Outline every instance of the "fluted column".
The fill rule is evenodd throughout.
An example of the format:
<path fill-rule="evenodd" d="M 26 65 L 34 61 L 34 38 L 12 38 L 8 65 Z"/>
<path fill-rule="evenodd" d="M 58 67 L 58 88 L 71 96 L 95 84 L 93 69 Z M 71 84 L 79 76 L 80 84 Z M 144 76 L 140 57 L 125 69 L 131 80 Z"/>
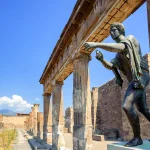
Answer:
<path fill-rule="evenodd" d="M 64 133 L 64 117 L 63 112 L 64 114 L 63 109 L 63 97 L 62 88 L 63 82 L 59 82 L 55 81 L 55 83 L 53 85 L 53 99 L 52 104 L 53 102 L 52 109 L 52 116 L 53 128 L 52 133 L 53 131 L 52 136 L 52 150 L 61 150 L 61 148 L 65 148 Z"/>
<path fill-rule="evenodd" d="M 44 99 L 44 105 L 43 103 L 44 109 L 44 119 L 43 134 L 43 138 L 44 142 L 49 143 L 51 144 L 52 142 L 52 112 L 50 104 L 50 100 L 51 94 L 49 93 L 45 93 L 44 95 L 43 93 Z"/>
<path fill-rule="evenodd" d="M 73 99 L 74 117 L 73 138 L 73 150 L 91 150 L 92 148 L 92 132 L 91 113 L 91 101 L 90 84 L 90 80 L 88 66 L 90 59 L 91 59 L 89 55 L 81 53 L 79 53 L 76 57 L 73 63 L 74 68 L 73 77 Z"/>
<path fill-rule="evenodd" d="M 150 0 L 147 0 L 147 10 L 148 22 L 149 35 L 149 47 L 150 45 Z"/>

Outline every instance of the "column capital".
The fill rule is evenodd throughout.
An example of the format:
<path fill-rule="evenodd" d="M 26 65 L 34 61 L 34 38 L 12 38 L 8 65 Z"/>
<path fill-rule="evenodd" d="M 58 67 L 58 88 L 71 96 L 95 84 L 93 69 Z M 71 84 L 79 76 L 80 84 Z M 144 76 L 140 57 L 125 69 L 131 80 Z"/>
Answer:
<path fill-rule="evenodd" d="M 78 52 L 74 55 L 73 60 L 73 62 L 78 60 L 82 60 L 81 59 L 83 60 L 88 60 L 89 61 L 93 58 L 90 56 L 91 55 L 83 52 Z"/>
<path fill-rule="evenodd" d="M 43 93 L 42 96 L 51 96 L 51 93 Z"/>
<path fill-rule="evenodd" d="M 35 106 L 39 106 L 39 104 L 32 104 Z"/>
<path fill-rule="evenodd" d="M 64 82 L 63 81 L 59 81 L 53 80 L 52 83 L 52 87 L 56 86 L 60 86 L 64 85 Z"/>

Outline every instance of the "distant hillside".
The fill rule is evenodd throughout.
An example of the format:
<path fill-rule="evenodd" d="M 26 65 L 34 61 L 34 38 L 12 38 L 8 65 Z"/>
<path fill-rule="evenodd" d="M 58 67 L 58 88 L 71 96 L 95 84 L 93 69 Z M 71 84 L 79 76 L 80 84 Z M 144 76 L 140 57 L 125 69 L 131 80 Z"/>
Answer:
<path fill-rule="evenodd" d="M 16 116 L 16 113 L 8 109 L 0 109 L 0 114 L 7 116 Z"/>

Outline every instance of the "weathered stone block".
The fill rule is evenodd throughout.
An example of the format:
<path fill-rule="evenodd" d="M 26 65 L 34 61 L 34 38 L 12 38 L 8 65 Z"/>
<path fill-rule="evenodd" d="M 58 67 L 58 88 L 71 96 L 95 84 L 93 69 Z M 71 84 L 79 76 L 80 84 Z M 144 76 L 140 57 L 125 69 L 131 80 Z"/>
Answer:
<path fill-rule="evenodd" d="M 96 141 L 104 141 L 105 139 L 104 135 L 98 135 L 94 134 L 93 136 L 92 134 L 92 139 Z"/>

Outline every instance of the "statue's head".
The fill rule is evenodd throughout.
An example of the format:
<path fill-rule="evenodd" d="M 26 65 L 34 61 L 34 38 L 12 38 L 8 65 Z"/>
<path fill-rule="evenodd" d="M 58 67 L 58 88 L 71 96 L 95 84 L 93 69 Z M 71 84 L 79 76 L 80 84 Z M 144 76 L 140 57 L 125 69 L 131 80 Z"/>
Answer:
<path fill-rule="evenodd" d="M 122 23 L 114 22 L 116 23 L 113 23 L 110 27 L 110 31 L 111 37 L 115 40 L 116 38 L 117 40 L 120 35 L 121 35 L 125 36 L 125 28 Z"/>

